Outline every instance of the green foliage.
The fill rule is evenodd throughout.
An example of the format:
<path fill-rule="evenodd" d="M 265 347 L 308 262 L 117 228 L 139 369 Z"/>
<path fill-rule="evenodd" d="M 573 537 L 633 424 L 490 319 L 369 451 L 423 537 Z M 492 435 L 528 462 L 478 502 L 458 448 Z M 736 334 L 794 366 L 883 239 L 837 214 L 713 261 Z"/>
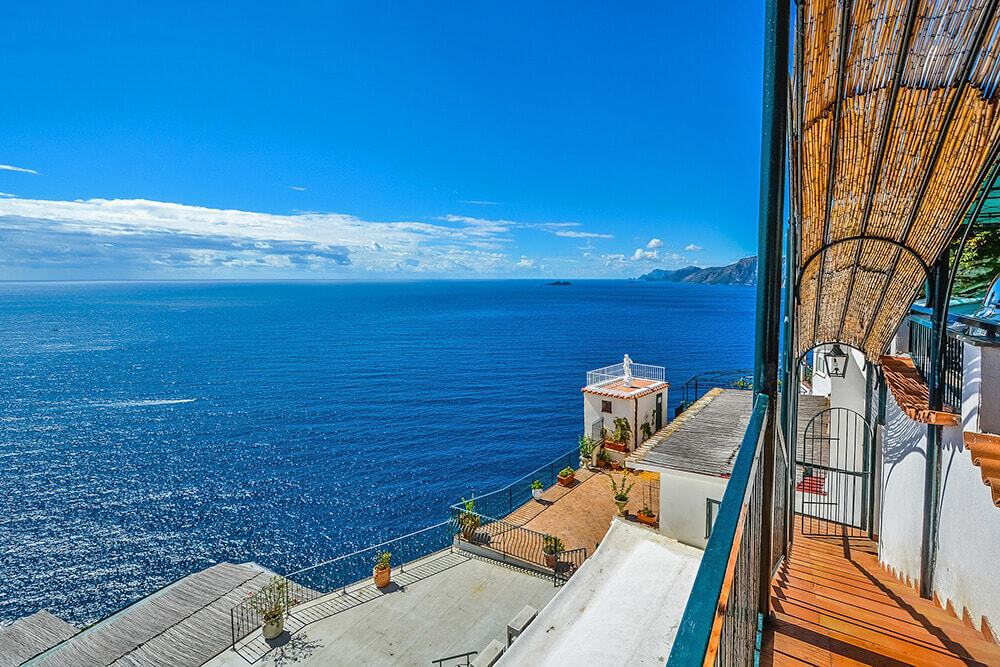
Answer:
<path fill-rule="evenodd" d="M 568 477 L 574 474 L 574 470 L 570 467 L 566 467 L 560 471 L 557 476 L 563 478 Z"/>
<path fill-rule="evenodd" d="M 581 435 L 579 438 L 579 452 L 581 459 L 585 459 L 589 460 L 598 444 L 594 439 L 586 435 Z"/>
<path fill-rule="evenodd" d="M 623 502 L 628 500 L 630 491 L 634 486 L 635 482 L 628 482 L 629 471 L 625 470 L 622 474 L 620 481 L 617 484 L 613 476 L 610 477 L 611 485 L 615 501 Z"/>
<path fill-rule="evenodd" d="M 642 509 L 637 513 L 646 517 L 650 517 L 650 518 L 655 516 L 651 509 L 650 509 L 648 505 L 644 505 Z"/>
<path fill-rule="evenodd" d="M 478 527 L 480 524 L 480 518 L 475 509 L 475 503 L 474 499 L 467 500 L 463 498 L 462 500 L 463 510 L 459 516 L 458 520 L 461 525 L 468 527 Z"/>
<path fill-rule="evenodd" d="M 652 436 L 652 428 L 648 422 L 644 422 L 641 426 L 641 430 L 644 437 L 646 440 Z"/>
<path fill-rule="evenodd" d="M 606 450 L 602 448 L 598 454 L 598 460 L 604 463 L 610 463 L 611 459 L 610 455 Z"/>
<path fill-rule="evenodd" d="M 632 434 L 631 428 L 627 418 L 621 417 L 614 419 L 614 430 L 611 439 L 614 442 L 622 444 L 626 444 L 631 440 Z"/>
<path fill-rule="evenodd" d="M 256 592 L 249 594 L 246 604 L 252 610 L 259 614 L 266 623 L 281 617 L 291 602 L 288 597 L 288 580 L 283 577 L 275 576 L 270 579 L 269 583 Z"/>
<path fill-rule="evenodd" d="M 389 569 L 391 561 L 391 553 L 387 551 L 381 551 L 377 556 L 375 562 L 375 569 L 380 570 Z"/>
<path fill-rule="evenodd" d="M 991 226 L 971 234 L 966 244 L 959 264 L 954 291 L 956 295 L 977 296 L 984 294 L 994 276 L 1000 273 L 1000 227 Z M 957 250 L 957 239 L 952 248 L 952 257 Z"/>
<path fill-rule="evenodd" d="M 544 488 L 543 487 L 542 483 L 538 480 L 534 480 L 532 483 L 531 488 L 534 490 L 541 490 Z"/>
<path fill-rule="evenodd" d="M 560 538 L 547 534 L 543 536 L 543 552 L 549 555 L 561 553 L 565 550 L 564 545 Z"/>

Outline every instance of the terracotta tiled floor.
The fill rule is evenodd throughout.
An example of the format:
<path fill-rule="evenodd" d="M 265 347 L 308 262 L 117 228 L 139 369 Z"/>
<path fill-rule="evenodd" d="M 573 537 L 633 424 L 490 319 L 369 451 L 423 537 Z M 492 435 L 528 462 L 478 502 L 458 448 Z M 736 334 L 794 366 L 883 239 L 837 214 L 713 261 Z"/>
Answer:
<path fill-rule="evenodd" d="M 773 619 L 766 625 L 760 664 L 765 665 L 932 665 L 1000 665 L 1000 647 L 986 641 L 981 634 L 884 572 L 878 564 L 876 543 L 864 538 L 807 537 L 797 531 L 789 560 L 782 567 L 772 587 Z"/>
<path fill-rule="evenodd" d="M 576 471 L 576 482 L 570 489 L 556 485 L 543 492 L 542 502 L 531 500 L 505 519 L 510 522 L 520 524 L 531 530 L 559 537 L 567 550 L 586 548 L 589 556 L 606 534 L 617 511 L 611 489 L 611 476 L 617 481 L 623 473 L 599 470 L 594 473 L 584 468 Z M 628 506 L 629 518 L 634 521 L 636 512 L 647 502 L 653 511 L 658 514 L 658 476 L 652 473 L 632 473 L 629 478 L 636 483 L 631 492 Z"/>

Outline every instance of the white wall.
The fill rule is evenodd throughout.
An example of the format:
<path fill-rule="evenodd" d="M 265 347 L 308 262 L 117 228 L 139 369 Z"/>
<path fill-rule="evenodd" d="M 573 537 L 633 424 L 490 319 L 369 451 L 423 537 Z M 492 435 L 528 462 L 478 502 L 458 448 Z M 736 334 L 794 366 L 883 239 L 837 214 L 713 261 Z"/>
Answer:
<path fill-rule="evenodd" d="M 886 422 L 881 439 L 881 492 L 882 504 L 880 510 L 879 559 L 904 578 L 919 581 L 927 425 L 913 421 L 901 410 L 890 392 L 887 396 Z"/>
<path fill-rule="evenodd" d="M 945 429 L 942 456 L 942 477 L 939 540 L 934 588 L 940 599 L 950 601 L 960 615 L 966 607 L 977 626 L 984 615 L 994 628 L 1000 631 L 1000 580 L 993 574 L 1000 559 L 1000 509 L 993 505 L 990 489 L 983 484 L 980 469 L 974 465 L 962 442 L 961 430 L 1000 433 L 1000 354 L 1000 349 L 994 347 L 982 348 L 967 344 L 964 348 L 963 428 Z"/>
<path fill-rule="evenodd" d="M 966 608 L 977 627 L 985 615 L 994 629 L 1000 629 L 1000 579 L 993 574 L 1000 559 L 1000 509 L 993 505 L 990 490 L 982 482 L 980 469 L 973 464 L 962 443 L 962 430 L 1000 433 L 1000 348 L 978 348 L 967 343 L 964 348 L 964 369 L 962 426 L 942 428 L 940 509 L 937 560 L 934 575 L 934 591 L 944 605 L 948 601 L 960 616 Z M 911 420 L 900 410 L 890 393 L 884 437 L 882 469 L 883 499 L 880 530 L 879 559 L 911 583 L 919 581 L 927 426 Z"/>
<path fill-rule="evenodd" d="M 591 425 L 598 419 L 604 419 L 604 427 L 609 433 L 613 431 L 613 423 L 615 418 L 625 417 L 628 421 L 633 435 L 633 440 L 628 444 L 633 448 L 635 442 L 642 443 L 645 439 L 640 427 L 648 414 L 651 428 L 655 431 L 655 423 L 654 416 L 656 405 L 656 393 L 639 397 L 637 406 L 636 400 L 602 396 L 583 391 L 584 403 L 584 426 L 583 433 L 591 435 Z M 667 424 L 667 388 L 659 392 L 663 394 L 663 425 Z M 611 401 L 612 413 L 602 413 L 602 401 Z M 636 410 L 638 410 L 638 420 L 636 420 Z"/>
<path fill-rule="evenodd" d="M 684 544 L 704 549 L 707 543 L 705 536 L 707 499 L 721 501 L 729 479 L 700 475 L 678 471 L 659 469 L 660 475 L 660 532 Z"/>

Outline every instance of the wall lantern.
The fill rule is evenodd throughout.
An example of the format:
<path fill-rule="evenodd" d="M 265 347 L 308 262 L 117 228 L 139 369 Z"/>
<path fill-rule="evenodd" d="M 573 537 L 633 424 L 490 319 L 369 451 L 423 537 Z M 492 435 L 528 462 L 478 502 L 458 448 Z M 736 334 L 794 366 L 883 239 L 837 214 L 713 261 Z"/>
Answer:
<path fill-rule="evenodd" d="M 846 374 L 848 357 L 838 344 L 834 344 L 832 348 L 825 354 L 824 359 L 827 372 L 831 377 L 844 378 Z"/>

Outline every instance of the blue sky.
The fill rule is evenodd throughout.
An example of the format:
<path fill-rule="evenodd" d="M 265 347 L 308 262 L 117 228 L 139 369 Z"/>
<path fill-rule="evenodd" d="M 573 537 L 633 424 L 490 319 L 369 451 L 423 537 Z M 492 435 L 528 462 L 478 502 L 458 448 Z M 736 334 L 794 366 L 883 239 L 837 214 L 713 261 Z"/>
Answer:
<path fill-rule="evenodd" d="M 758 181 L 762 18 L 760 3 L 484 3 L 252 3 L 47 3 L 9 3 L 0 26 L 4 98 L 0 114 L 0 279 L 240 278 L 573 277 L 633 276 L 657 267 L 722 264 L 754 252 Z"/>

